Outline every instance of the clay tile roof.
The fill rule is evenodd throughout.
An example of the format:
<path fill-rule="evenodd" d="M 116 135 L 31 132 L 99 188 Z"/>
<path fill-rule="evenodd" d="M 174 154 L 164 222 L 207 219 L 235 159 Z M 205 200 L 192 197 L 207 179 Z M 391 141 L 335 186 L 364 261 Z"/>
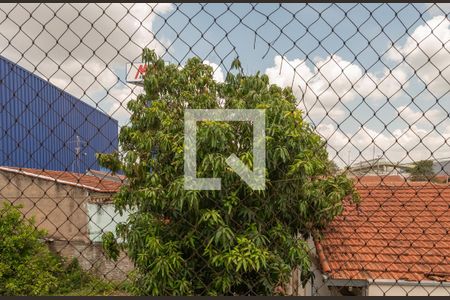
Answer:
<path fill-rule="evenodd" d="M 406 181 L 404 177 L 399 175 L 389 175 L 385 176 L 369 175 L 365 175 L 367 176 L 356 177 L 352 179 L 359 184 L 368 185 L 381 185 L 379 184 L 388 185 L 396 184 L 398 185 L 404 183 Z"/>
<path fill-rule="evenodd" d="M 63 171 L 59 171 L 36 169 L 26 168 L 4 167 L 0 167 L 0 170 L 12 173 L 14 173 L 41 179 L 48 180 L 60 183 L 79 187 L 87 189 L 93 191 L 97 192 L 112 193 L 118 192 L 122 183 L 120 182 L 105 179 L 94 176 L 71 172 Z"/>
<path fill-rule="evenodd" d="M 126 181 L 126 176 L 118 174 L 113 174 L 110 172 L 107 173 L 105 172 L 94 170 L 90 170 L 85 174 L 90 175 L 104 179 L 118 182 L 122 182 L 122 183 Z"/>
<path fill-rule="evenodd" d="M 324 232 L 320 241 L 316 240 L 316 245 L 320 245 L 318 251 L 323 271 L 334 279 L 358 279 L 362 280 L 371 279 L 383 279 L 417 281 L 427 280 L 442 281 L 450 281 L 450 186 L 425 183 L 420 184 L 405 182 L 401 185 L 371 185 L 357 184 L 356 187 L 361 196 L 361 203 L 357 205 L 346 203 L 343 214 L 335 219 Z"/>

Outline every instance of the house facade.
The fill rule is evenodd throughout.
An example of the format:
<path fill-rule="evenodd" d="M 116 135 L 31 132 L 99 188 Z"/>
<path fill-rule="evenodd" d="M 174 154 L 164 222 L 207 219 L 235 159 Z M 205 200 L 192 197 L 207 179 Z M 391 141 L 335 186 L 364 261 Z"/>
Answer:
<path fill-rule="evenodd" d="M 127 214 L 121 216 L 114 211 L 114 206 L 111 201 L 112 197 L 119 189 L 123 182 L 103 178 L 98 176 L 59 171 L 55 171 L 32 169 L 22 169 L 10 167 L 0 167 L 0 204 L 5 201 L 22 206 L 21 210 L 26 218 L 34 218 L 36 227 L 47 231 L 46 240 L 52 250 L 68 258 L 77 258 L 85 270 L 94 271 L 108 279 L 123 280 L 132 268 L 132 264 L 126 256 L 122 255 L 118 262 L 108 261 L 104 256 L 101 245 L 101 237 L 104 232 L 110 231 L 114 232 L 116 224 L 127 219 Z"/>
<path fill-rule="evenodd" d="M 343 214 L 337 217 L 323 233 L 322 237 L 316 237 L 312 246 L 315 264 L 314 273 L 314 281 L 309 283 L 310 295 L 341 295 L 398 296 L 409 295 L 450 296 L 450 186 L 446 184 L 434 184 L 426 182 L 400 182 L 396 179 L 390 183 L 386 179 L 381 185 L 379 180 L 363 180 L 355 185 L 361 197 L 361 201 L 358 205 L 346 203 Z"/>

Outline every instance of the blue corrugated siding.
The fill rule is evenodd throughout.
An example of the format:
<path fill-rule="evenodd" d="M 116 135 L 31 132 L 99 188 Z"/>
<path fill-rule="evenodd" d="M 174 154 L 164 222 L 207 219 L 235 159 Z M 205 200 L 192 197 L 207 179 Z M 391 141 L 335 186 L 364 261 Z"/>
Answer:
<path fill-rule="evenodd" d="M 118 125 L 117 121 L 35 75 L 1 57 L 0 59 L 0 165 L 56 170 L 83 171 L 90 169 L 100 169 L 94 153 L 108 153 L 117 149 L 118 141 Z M 87 153 L 82 155 L 77 166 L 75 148 L 76 135 L 83 141 L 81 153 Z"/>

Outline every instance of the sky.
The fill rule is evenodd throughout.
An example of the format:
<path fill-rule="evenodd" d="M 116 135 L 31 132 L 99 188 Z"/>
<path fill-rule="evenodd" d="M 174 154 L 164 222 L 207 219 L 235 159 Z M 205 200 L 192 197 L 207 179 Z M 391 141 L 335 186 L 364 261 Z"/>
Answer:
<path fill-rule="evenodd" d="M 143 47 L 152 48 L 168 62 L 183 65 L 189 58 L 197 56 L 214 68 L 216 80 L 223 81 L 233 59 L 239 57 L 245 72 L 251 75 L 257 71 L 267 74 L 272 83 L 292 88 L 298 100 L 298 106 L 327 143 L 329 155 L 340 167 L 381 155 L 394 162 L 408 162 L 422 159 L 450 157 L 450 23 L 448 16 L 450 5 L 412 4 L 160 4 L 107 4 L 32 4 L 0 4 L 0 55 L 4 56 L 117 119 L 122 126 L 128 123 L 129 114 L 125 104 L 142 91 L 141 87 L 125 83 L 126 63 L 139 62 Z"/>

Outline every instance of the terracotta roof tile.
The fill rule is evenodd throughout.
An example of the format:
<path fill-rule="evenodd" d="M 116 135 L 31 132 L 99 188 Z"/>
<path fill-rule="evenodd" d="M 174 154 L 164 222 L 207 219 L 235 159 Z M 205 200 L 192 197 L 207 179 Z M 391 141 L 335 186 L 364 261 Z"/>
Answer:
<path fill-rule="evenodd" d="M 390 184 L 400 184 L 405 182 L 405 178 L 403 176 L 397 175 L 378 176 L 376 175 L 365 175 L 367 176 L 355 177 L 354 176 L 353 180 L 359 183 L 367 185 L 371 185 Z"/>
<path fill-rule="evenodd" d="M 322 247 L 323 256 L 327 262 L 329 276 L 334 279 L 385 279 L 418 281 L 425 280 L 431 280 L 450 281 L 450 185 L 443 185 L 422 183 L 418 184 L 406 182 L 400 185 L 396 183 L 388 185 L 355 184 L 357 189 L 361 196 L 361 203 L 357 205 L 346 203 L 344 212 L 332 222 L 330 226 L 323 232 L 323 236 L 318 244 Z"/>
<path fill-rule="evenodd" d="M 26 168 L 4 167 L 0 167 L 0 170 L 3 171 L 29 176 L 46 180 L 54 181 L 59 183 L 64 184 L 85 188 L 94 191 L 98 192 L 113 193 L 118 192 L 122 183 L 120 182 L 105 179 L 94 176 L 72 172 L 62 171 L 45 170 Z"/>

